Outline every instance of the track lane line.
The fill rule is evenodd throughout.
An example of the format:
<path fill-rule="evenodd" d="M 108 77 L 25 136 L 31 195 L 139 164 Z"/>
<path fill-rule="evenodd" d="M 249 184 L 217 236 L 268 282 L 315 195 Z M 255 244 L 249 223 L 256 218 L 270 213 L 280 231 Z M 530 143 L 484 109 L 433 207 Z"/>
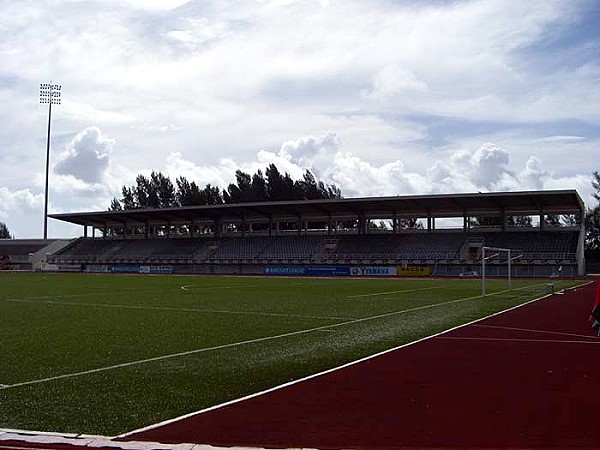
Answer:
<path fill-rule="evenodd" d="M 523 328 L 502 326 L 486 325 L 474 325 L 472 326 L 480 328 L 499 329 L 504 330 L 519 331 L 535 333 L 549 334 L 567 336 L 585 338 L 594 339 L 598 338 L 595 336 L 576 334 L 563 332 L 529 329 Z"/>
<path fill-rule="evenodd" d="M 588 344 L 593 344 L 597 345 L 600 344 L 600 340 L 593 341 L 571 340 L 543 339 L 512 338 L 503 338 L 481 337 L 471 337 L 449 336 L 439 336 L 438 339 L 453 340 L 481 341 L 490 341 L 513 342 L 548 343 L 565 343 Z"/>

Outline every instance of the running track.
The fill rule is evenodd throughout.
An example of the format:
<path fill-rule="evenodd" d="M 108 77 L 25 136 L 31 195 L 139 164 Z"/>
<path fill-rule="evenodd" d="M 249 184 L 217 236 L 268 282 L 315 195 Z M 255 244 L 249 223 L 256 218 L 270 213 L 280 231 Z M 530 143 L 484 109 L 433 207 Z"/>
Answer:
<path fill-rule="evenodd" d="M 596 337 L 587 321 L 596 288 L 596 283 L 556 295 L 357 364 L 243 401 L 202 413 L 163 426 L 127 435 L 127 440 L 179 443 L 199 443 L 223 446 L 342 448 L 409 447 L 600 447 L 600 338 Z"/>
<path fill-rule="evenodd" d="M 246 400 L 143 431 L 129 433 L 118 441 L 107 438 L 88 442 L 85 438 L 27 437 L 9 433 L 8 439 L 0 437 L 0 449 L 61 449 L 118 448 L 173 449 L 173 445 L 161 445 L 156 443 L 197 443 L 221 446 L 348 448 L 453 447 L 600 448 L 600 396 L 600 339 L 593 333 L 587 320 L 596 288 L 594 284 L 547 298 L 493 317 L 341 369 Z"/>

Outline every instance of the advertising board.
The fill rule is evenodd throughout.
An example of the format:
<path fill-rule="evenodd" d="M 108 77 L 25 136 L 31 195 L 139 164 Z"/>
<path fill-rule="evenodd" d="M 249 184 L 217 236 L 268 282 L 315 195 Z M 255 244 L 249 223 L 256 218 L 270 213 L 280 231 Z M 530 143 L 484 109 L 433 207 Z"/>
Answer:
<path fill-rule="evenodd" d="M 358 276 L 381 277 L 391 277 L 397 275 L 397 266 L 357 266 L 350 269 L 350 274 L 353 276 Z"/>
<path fill-rule="evenodd" d="M 350 275 L 350 271 L 349 267 L 327 266 L 323 267 L 319 266 L 272 266 L 264 268 L 264 275 L 275 275 L 298 276 L 304 275 L 313 276 L 346 276 Z"/>
<path fill-rule="evenodd" d="M 404 267 L 400 266 L 397 268 L 398 276 L 401 277 L 415 277 L 430 276 L 430 268 L 422 266 L 406 266 Z"/>
<path fill-rule="evenodd" d="M 139 273 L 146 274 L 170 274 L 174 271 L 173 270 L 172 266 L 140 266 L 139 269 Z"/>
<path fill-rule="evenodd" d="M 113 273 L 139 273 L 139 269 L 140 269 L 139 265 L 114 265 L 110 267 L 110 271 Z"/>

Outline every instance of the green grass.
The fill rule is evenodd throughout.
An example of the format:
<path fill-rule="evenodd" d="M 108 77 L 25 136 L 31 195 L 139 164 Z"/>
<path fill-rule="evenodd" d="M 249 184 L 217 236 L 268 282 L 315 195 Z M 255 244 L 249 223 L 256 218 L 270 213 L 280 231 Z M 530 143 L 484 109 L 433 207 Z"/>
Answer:
<path fill-rule="evenodd" d="M 337 366 L 430 335 L 536 298 L 544 294 L 546 282 L 536 280 L 514 280 L 515 291 L 505 292 L 507 280 L 488 280 L 489 297 L 481 298 L 479 280 L 419 279 L 340 279 L 139 276 L 5 273 L 0 274 L 0 384 L 9 387 L 0 390 L 0 427 L 52 431 L 114 435 L 231 400 Z M 186 352 L 190 353 L 134 364 L 128 363 Z M 559 281 L 557 288 L 571 287 L 577 282 Z M 96 369 L 102 370 L 78 375 L 72 375 Z"/>

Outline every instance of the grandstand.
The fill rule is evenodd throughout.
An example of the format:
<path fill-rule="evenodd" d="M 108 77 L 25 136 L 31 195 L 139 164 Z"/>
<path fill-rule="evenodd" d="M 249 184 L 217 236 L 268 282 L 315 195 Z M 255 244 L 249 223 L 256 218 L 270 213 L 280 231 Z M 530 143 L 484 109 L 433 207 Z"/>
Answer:
<path fill-rule="evenodd" d="M 364 266 L 427 268 L 430 274 L 451 276 L 477 270 L 482 246 L 511 248 L 521 256 L 513 265 L 515 276 L 549 276 L 559 271 L 563 277 L 584 274 L 583 239 L 584 205 L 576 191 L 552 191 L 414 196 L 248 203 L 159 209 L 72 213 L 51 215 L 52 218 L 83 226 L 83 236 L 49 255 L 46 267 L 52 270 L 74 270 L 110 272 L 203 273 L 259 274 L 270 273 L 312 273 L 349 273 L 351 267 Z M 489 275 L 503 275 L 507 269 L 502 262 L 489 261 Z M 405 218 L 418 219 L 421 227 L 408 229 L 401 228 Z M 515 226 L 509 217 L 528 216 L 527 226 Z M 549 218 L 568 217 L 568 226 Z M 451 223 L 443 229 L 435 225 L 439 222 Z"/>
<path fill-rule="evenodd" d="M 68 243 L 68 241 L 60 240 L 26 239 L 0 239 L 0 270 L 31 270 L 35 268 L 39 268 L 42 260 L 45 260 L 47 253 L 50 254 L 58 250 Z"/>

